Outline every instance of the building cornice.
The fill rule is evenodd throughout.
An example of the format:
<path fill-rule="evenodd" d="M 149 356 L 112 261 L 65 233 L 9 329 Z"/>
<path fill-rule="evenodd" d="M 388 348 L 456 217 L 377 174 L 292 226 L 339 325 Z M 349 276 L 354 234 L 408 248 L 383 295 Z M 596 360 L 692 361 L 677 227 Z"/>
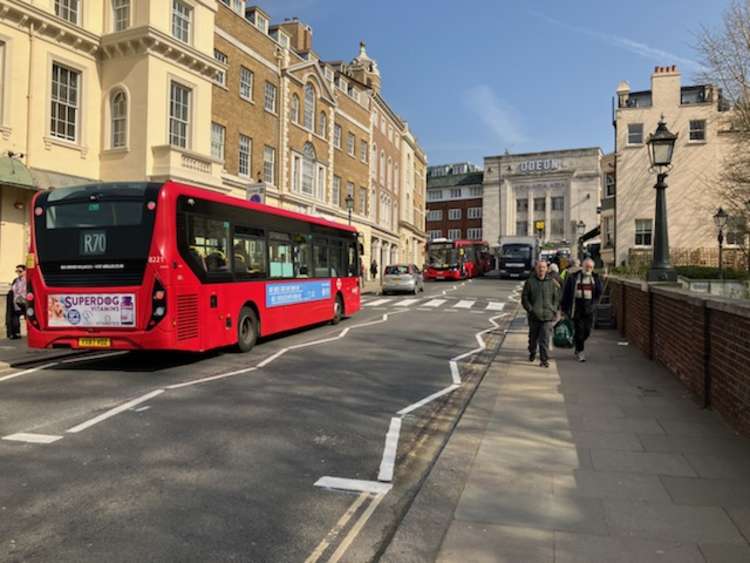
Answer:
<path fill-rule="evenodd" d="M 262 55 L 226 31 L 216 26 L 215 30 L 215 34 L 228 42 L 241 51 L 269 69 L 278 75 L 280 74 L 279 66 Z M 276 45 L 277 49 L 282 49 L 277 45 Z"/>
<path fill-rule="evenodd" d="M 303 71 L 310 67 L 314 69 L 314 73 L 321 85 L 325 90 L 327 95 L 326 97 L 332 105 L 336 105 L 336 102 L 334 92 L 330 84 L 321 70 L 317 60 L 313 60 L 289 66 L 284 70 L 284 74 L 302 85 L 302 81 L 293 74 L 295 73 Z"/>
<path fill-rule="evenodd" d="M 209 79 L 213 80 L 218 72 L 226 68 L 212 57 L 190 46 L 151 26 L 140 26 L 118 33 L 105 35 L 101 41 L 101 47 L 102 57 L 111 59 L 121 56 L 144 53 L 158 54 L 173 62 L 201 75 Z"/>
<path fill-rule="evenodd" d="M 39 37 L 45 37 L 58 43 L 64 44 L 92 56 L 96 55 L 100 47 L 100 36 L 54 15 L 35 6 L 18 0 L 5 0 L 0 9 L 0 20 L 8 20 L 13 21 L 15 25 L 21 28 L 32 26 Z"/>
<path fill-rule="evenodd" d="M 344 111 L 337 106 L 335 110 L 336 114 L 340 115 L 349 121 L 356 125 L 365 132 L 369 133 L 371 132 L 371 128 L 365 125 L 361 122 Z"/>

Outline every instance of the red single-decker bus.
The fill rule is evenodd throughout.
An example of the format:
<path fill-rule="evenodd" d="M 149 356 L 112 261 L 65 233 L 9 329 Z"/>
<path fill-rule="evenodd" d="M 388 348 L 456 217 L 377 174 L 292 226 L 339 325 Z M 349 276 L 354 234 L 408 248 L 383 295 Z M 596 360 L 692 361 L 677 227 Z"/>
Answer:
<path fill-rule="evenodd" d="M 458 280 L 477 277 L 483 275 L 489 271 L 491 262 L 488 246 L 486 242 L 473 240 L 452 240 L 440 238 L 427 242 L 427 264 L 423 273 L 424 279 L 437 280 Z"/>
<path fill-rule="evenodd" d="M 251 349 L 259 337 L 328 321 L 335 322 L 360 310 L 359 269 L 359 246 L 356 229 L 325 220 L 227 196 L 170 181 L 163 183 L 103 183 L 61 188 L 35 195 L 32 207 L 32 240 L 27 265 L 29 346 L 37 348 L 64 347 L 79 349 L 173 350 L 200 351 L 234 345 L 244 352 Z"/>

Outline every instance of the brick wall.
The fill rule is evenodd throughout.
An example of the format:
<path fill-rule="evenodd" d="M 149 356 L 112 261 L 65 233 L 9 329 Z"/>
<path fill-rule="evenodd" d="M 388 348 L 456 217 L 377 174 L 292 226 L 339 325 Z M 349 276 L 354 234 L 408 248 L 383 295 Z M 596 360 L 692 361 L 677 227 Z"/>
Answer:
<path fill-rule="evenodd" d="M 658 284 L 651 285 L 610 278 L 607 283 L 619 331 L 637 348 L 673 373 L 691 392 L 697 401 L 716 410 L 736 429 L 746 435 L 750 435 L 750 302 L 716 298 Z"/>

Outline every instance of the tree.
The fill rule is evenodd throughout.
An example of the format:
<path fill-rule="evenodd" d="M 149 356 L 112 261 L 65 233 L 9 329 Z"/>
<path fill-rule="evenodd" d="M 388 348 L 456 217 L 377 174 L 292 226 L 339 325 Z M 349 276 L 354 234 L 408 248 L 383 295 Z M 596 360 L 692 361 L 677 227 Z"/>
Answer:
<path fill-rule="evenodd" d="M 728 114 L 731 129 L 730 148 L 724 160 L 719 180 L 719 192 L 726 210 L 731 218 L 729 228 L 737 238 L 749 269 L 750 265 L 749 241 L 750 231 L 750 0 L 733 0 L 723 15 L 722 22 L 718 29 L 702 28 L 698 36 L 697 48 L 703 63 L 701 77 L 705 83 L 713 84 L 720 88 L 720 103 L 728 105 L 731 110 Z"/>

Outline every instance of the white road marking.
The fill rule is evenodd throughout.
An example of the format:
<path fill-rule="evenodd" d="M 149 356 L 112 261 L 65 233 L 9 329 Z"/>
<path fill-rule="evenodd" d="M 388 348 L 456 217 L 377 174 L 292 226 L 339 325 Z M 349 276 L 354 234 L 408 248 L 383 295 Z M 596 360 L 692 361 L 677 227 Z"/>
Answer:
<path fill-rule="evenodd" d="M 66 431 L 68 433 L 78 433 L 120 413 L 163 393 L 164 393 L 164 389 L 158 389 L 107 411 L 104 413 L 71 428 Z"/>
<path fill-rule="evenodd" d="M 387 303 L 391 301 L 391 299 L 376 299 L 378 300 L 367 302 L 369 303 L 364 304 L 365 307 L 372 307 L 382 305 Z"/>
<path fill-rule="evenodd" d="M 110 352 L 84 356 L 64 360 L 60 363 L 66 364 L 71 363 L 76 363 L 91 360 L 104 358 L 127 354 L 129 351 L 119 351 L 115 352 Z"/>
<path fill-rule="evenodd" d="M 328 563 L 336 563 L 341 559 L 358 535 L 377 507 L 385 496 L 383 493 L 374 497 L 374 499 L 350 531 L 330 558 Z"/>
<path fill-rule="evenodd" d="M 331 544 L 346 526 L 351 518 L 359 509 L 363 502 L 369 498 L 369 493 L 362 492 L 342 516 L 333 528 L 329 532 L 308 558 L 306 558 L 305 563 L 316 563 Z"/>
<path fill-rule="evenodd" d="M 446 394 L 450 393 L 459 388 L 461 386 L 458 384 L 453 384 L 437 392 L 432 394 L 413 404 L 399 411 L 396 413 L 402 416 L 408 414 L 413 411 Z"/>
<path fill-rule="evenodd" d="M 474 304 L 476 303 L 476 301 L 470 300 L 462 300 L 452 306 L 455 308 L 460 309 L 471 309 Z"/>
<path fill-rule="evenodd" d="M 36 372 L 37 371 L 48 368 L 58 365 L 58 362 L 52 362 L 47 364 L 46 364 L 25 370 L 12 374 L 0 377 L 0 382 L 13 379 L 21 376 Z"/>
<path fill-rule="evenodd" d="M 253 367 L 246 368 L 226 373 L 185 382 L 178 384 L 174 384 L 166 387 L 167 390 L 177 389 L 194 385 L 226 378 L 250 372 L 257 370 L 257 367 L 253 366 Z"/>
<path fill-rule="evenodd" d="M 500 311 L 504 310 L 505 303 L 503 302 L 492 302 L 492 301 L 487 304 L 486 310 L 496 311 Z"/>
<path fill-rule="evenodd" d="M 419 302 L 422 300 L 418 298 L 415 298 L 411 299 L 406 299 L 401 301 L 397 303 L 397 306 L 402 307 L 407 307 Z"/>
<path fill-rule="evenodd" d="M 148 410 L 152 407 L 148 406 L 144 406 L 136 409 L 134 409 L 134 412 L 140 413 Z"/>
<path fill-rule="evenodd" d="M 401 417 L 392 417 L 390 423 L 389 429 L 386 435 L 385 445 L 378 476 L 378 481 L 385 482 L 393 482 L 393 477 L 396 457 L 401 426 Z"/>
<path fill-rule="evenodd" d="M 276 359 L 284 354 L 288 351 L 288 348 L 283 348 L 261 362 L 257 364 L 257 367 L 260 368 L 264 367 L 272 362 Z"/>
<path fill-rule="evenodd" d="M 61 439 L 63 436 L 28 433 L 18 433 L 2 437 L 2 440 L 22 442 L 40 444 L 49 444 Z"/>
<path fill-rule="evenodd" d="M 433 299 L 423 304 L 423 307 L 438 307 L 446 303 L 448 301 L 444 299 Z"/>
<path fill-rule="evenodd" d="M 323 476 L 315 482 L 314 486 L 330 489 L 359 492 L 381 494 L 385 494 L 392 488 L 392 484 L 372 481 L 352 479 L 327 476 Z"/>

